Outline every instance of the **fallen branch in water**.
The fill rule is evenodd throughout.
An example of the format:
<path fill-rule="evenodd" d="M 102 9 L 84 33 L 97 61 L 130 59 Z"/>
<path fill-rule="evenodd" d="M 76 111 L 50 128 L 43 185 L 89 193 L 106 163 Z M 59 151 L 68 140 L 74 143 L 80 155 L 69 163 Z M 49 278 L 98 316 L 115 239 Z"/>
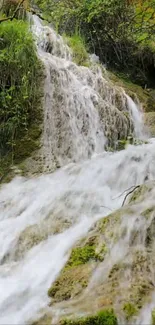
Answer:
<path fill-rule="evenodd" d="M 138 186 L 135 186 L 132 190 L 127 193 L 123 201 L 122 205 L 123 207 L 128 196 L 134 192 L 134 191 L 140 187 L 140 185 L 136 185 Z"/>
<path fill-rule="evenodd" d="M 125 190 L 119 195 L 116 197 L 112 198 L 112 200 L 115 200 L 119 198 L 126 192 L 136 187 L 134 186 L 136 185 L 132 186 L 129 188 Z"/>

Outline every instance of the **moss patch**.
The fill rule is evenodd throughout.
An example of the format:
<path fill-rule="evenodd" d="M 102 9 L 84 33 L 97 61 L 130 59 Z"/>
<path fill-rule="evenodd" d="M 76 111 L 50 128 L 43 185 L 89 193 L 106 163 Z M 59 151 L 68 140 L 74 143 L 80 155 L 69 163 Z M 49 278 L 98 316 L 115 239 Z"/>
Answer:
<path fill-rule="evenodd" d="M 70 298 L 75 296 L 79 294 L 83 291 L 83 289 L 87 287 L 89 279 L 93 269 L 90 265 L 86 264 L 84 265 L 80 265 L 73 267 L 65 269 L 62 271 L 59 277 L 48 291 L 48 293 L 49 297 L 53 298 L 55 302 L 57 302 L 70 299 Z"/>
<path fill-rule="evenodd" d="M 60 324 L 63 325 L 116 325 L 118 324 L 116 316 L 113 310 L 104 310 L 99 312 L 94 316 L 89 316 L 85 318 L 80 318 L 76 320 L 62 320 Z"/>
<path fill-rule="evenodd" d="M 152 313 L 152 320 L 151 325 L 155 325 L 155 310 L 153 310 Z"/>
<path fill-rule="evenodd" d="M 127 303 L 125 303 L 123 307 L 123 310 L 125 314 L 126 319 L 128 320 L 134 316 L 137 312 L 138 311 L 134 304 L 129 302 Z"/>
<path fill-rule="evenodd" d="M 86 245 L 82 247 L 77 247 L 72 250 L 71 256 L 68 262 L 66 267 L 71 267 L 87 263 L 88 261 L 93 260 L 97 261 L 99 259 L 99 255 L 95 253 L 95 245 Z"/>

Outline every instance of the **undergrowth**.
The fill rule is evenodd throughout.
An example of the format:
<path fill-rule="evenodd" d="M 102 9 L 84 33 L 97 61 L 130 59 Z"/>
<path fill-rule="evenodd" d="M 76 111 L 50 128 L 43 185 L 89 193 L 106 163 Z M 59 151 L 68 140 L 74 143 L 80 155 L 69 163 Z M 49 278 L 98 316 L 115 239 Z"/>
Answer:
<path fill-rule="evenodd" d="M 80 318 L 76 320 L 65 320 L 61 321 L 61 325 L 116 325 L 118 324 L 117 319 L 113 310 L 104 310 L 97 313 L 97 314 L 93 316 L 89 316 L 85 318 Z"/>
<path fill-rule="evenodd" d="M 15 20 L 2 23 L 0 26 L 0 157 L 2 162 L 5 156 L 9 154 L 9 164 L 18 158 L 18 147 L 22 145 L 21 139 L 25 139 L 29 142 L 31 140 L 31 147 L 36 148 L 32 144 L 34 139 L 36 141 L 36 132 L 33 140 L 33 131 L 30 135 L 29 129 L 37 126 L 37 135 L 41 135 L 38 131 L 39 126 L 42 120 L 42 114 L 40 105 L 42 93 L 41 86 L 41 82 L 43 74 L 43 68 L 37 56 L 33 37 L 26 22 L 14 19 Z M 25 155 L 20 153 L 23 159 Z"/>
<path fill-rule="evenodd" d="M 71 46 L 72 52 L 73 60 L 76 64 L 85 66 L 89 66 L 89 58 L 84 39 L 79 35 L 78 34 L 74 34 L 74 35 L 69 37 L 69 36 L 64 35 L 65 38 L 70 48 Z"/>

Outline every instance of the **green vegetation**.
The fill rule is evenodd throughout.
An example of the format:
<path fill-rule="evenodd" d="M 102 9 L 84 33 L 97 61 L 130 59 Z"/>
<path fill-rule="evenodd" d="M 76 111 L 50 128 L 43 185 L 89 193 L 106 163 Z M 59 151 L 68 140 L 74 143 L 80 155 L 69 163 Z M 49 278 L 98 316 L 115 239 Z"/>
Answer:
<path fill-rule="evenodd" d="M 133 303 L 127 302 L 129 303 L 125 303 L 123 307 L 123 309 L 125 313 L 126 319 L 128 320 L 137 313 L 138 310 L 137 309 Z"/>
<path fill-rule="evenodd" d="M 54 283 L 48 290 L 48 295 L 52 298 L 54 298 L 54 301 L 58 301 L 67 300 L 77 295 L 82 292 L 84 288 L 86 288 L 95 263 L 97 262 L 102 262 L 107 252 L 107 248 L 104 242 L 98 248 L 96 244 L 95 246 L 95 241 L 98 237 L 92 238 L 90 237 L 87 243 L 83 246 L 75 247 L 72 251 L 70 258 L 57 280 Z M 90 261 L 95 262 L 93 263 L 89 263 Z"/>
<path fill-rule="evenodd" d="M 151 325 L 155 325 L 155 310 L 153 310 L 152 313 L 152 321 Z"/>
<path fill-rule="evenodd" d="M 70 267 L 75 266 L 86 263 L 92 259 L 94 260 L 98 260 L 100 255 L 96 254 L 95 249 L 96 248 L 95 245 L 87 245 L 82 247 L 77 247 L 73 249 L 69 260 L 66 267 Z"/>
<path fill-rule="evenodd" d="M 86 46 L 84 40 L 80 35 L 76 34 L 70 37 L 67 37 L 65 36 L 67 42 L 69 46 L 70 47 L 71 47 L 73 54 L 73 59 L 76 64 L 85 66 L 89 66 L 89 60 L 88 53 L 86 49 Z"/>
<path fill-rule="evenodd" d="M 61 321 L 61 325 L 116 325 L 118 324 L 116 316 L 113 310 L 112 309 L 110 310 L 104 310 L 99 312 L 94 316 L 89 316 L 85 318 L 80 318 L 76 320 L 63 320 Z"/>
<path fill-rule="evenodd" d="M 27 23 L 19 20 L 13 20 L 0 24 L 0 105 L 0 143 L 1 173 L 12 163 L 21 161 L 30 155 L 33 150 L 38 148 L 39 143 L 37 141 L 40 135 L 41 131 L 40 125 L 42 121 L 42 114 L 40 104 L 42 94 L 41 93 L 42 67 L 40 62 L 37 57 L 34 42 Z M 5 159 L 7 156 L 7 163 Z"/>
<path fill-rule="evenodd" d="M 66 268 L 63 269 L 59 277 L 49 289 L 48 292 L 48 296 L 54 299 L 54 302 L 57 302 L 70 299 L 72 297 L 76 296 L 82 292 L 87 286 L 88 285 L 89 279 L 92 273 L 92 269 L 90 265 L 86 264 L 82 264 L 84 265 L 79 265 L 74 267 Z"/>
<path fill-rule="evenodd" d="M 67 35 L 71 36 L 78 32 L 78 33 L 84 37 L 89 47 L 89 49 L 99 55 L 101 61 L 114 71 L 123 72 L 127 79 L 129 79 L 143 86 L 153 87 L 155 82 L 154 73 L 155 45 L 155 0 L 135 0 L 131 1 L 127 0 L 74 0 L 61 0 L 57 1 L 53 0 L 49 0 L 45 1 L 41 0 L 35 0 L 35 2 L 41 9 L 45 17 L 49 20 L 55 23 L 57 30 L 61 33 L 65 32 Z"/>

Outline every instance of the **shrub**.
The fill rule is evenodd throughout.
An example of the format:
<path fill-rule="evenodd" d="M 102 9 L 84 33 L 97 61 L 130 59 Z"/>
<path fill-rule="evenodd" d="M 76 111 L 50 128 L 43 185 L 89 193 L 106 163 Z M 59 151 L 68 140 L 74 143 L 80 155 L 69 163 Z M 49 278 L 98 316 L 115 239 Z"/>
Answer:
<path fill-rule="evenodd" d="M 40 86 L 41 82 L 42 68 L 40 62 L 37 57 L 33 38 L 29 30 L 27 23 L 22 21 L 15 20 L 0 24 L 0 101 L 0 153 L 1 157 L 5 156 L 9 151 L 14 152 L 14 147 L 16 144 L 16 140 L 23 137 L 26 133 L 31 125 L 41 120 L 41 112 L 39 104 L 40 104 L 41 92 Z"/>

